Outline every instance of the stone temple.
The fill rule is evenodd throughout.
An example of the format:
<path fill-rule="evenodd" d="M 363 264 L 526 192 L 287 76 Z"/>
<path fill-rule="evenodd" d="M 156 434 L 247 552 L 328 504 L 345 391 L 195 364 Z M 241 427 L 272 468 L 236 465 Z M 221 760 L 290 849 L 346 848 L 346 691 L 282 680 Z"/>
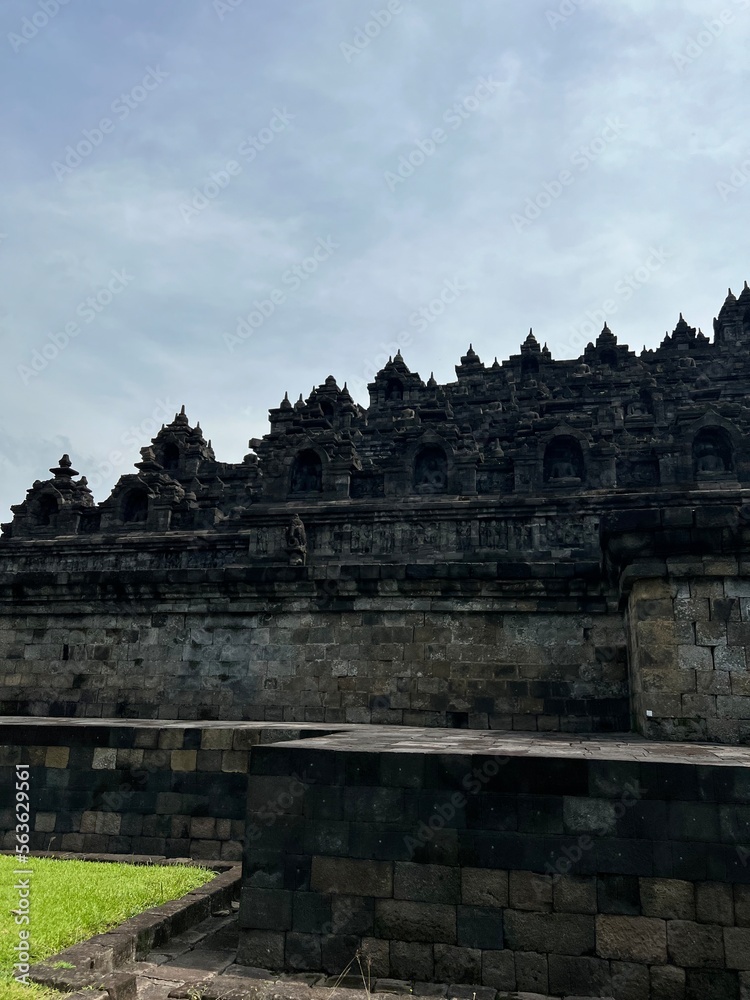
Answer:
<path fill-rule="evenodd" d="M 424 380 L 398 354 L 376 375 L 366 410 L 331 375 L 306 398 L 270 409 L 270 429 L 240 464 L 223 463 L 183 410 L 142 450 L 141 459 L 99 505 L 67 456 L 15 506 L 0 541 L 0 705 L 3 714 L 366 723 L 575 732 L 638 731 L 655 737 L 740 742 L 750 740 L 750 686 L 745 647 L 750 645 L 750 492 L 750 288 L 736 298 L 730 292 L 714 322 L 713 341 L 681 319 L 657 349 L 635 354 L 606 327 L 577 360 L 555 360 L 530 332 L 517 355 L 485 366 L 470 346 L 449 385 Z"/>
<path fill-rule="evenodd" d="M 32 849 L 243 862 L 237 962 L 255 969 L 338 976 L 357 953 L 368 956 L 374 976 L 401 980 L 397 992 L 452 997 L 504 1000 L 508 991 L 621 1000 L 741 1000 L 750 990 L 750 288 L 728 293 L 709 338 L 682 319 L 656 350 L 631 351 L 606 327 L 576 360 L 555 360 L 530 332 L 516 356 L 486 366 L 469 346 L 449 385 L 421 379 L 397 353 L 374 378 L 366 410 L 331 376 L 308 396 L 270 410 L 270 430 L 240 464 L 223 463 L 183 410 L 142 449 L 141 459 L 99 505 L 67 455 L 16 505 L 0 539 L 0 789 L 10 804 L 19 762 L 31 768 Z M 17 821 L 12 808 L 1 808 L 0 845 L 14 849 Z"/>

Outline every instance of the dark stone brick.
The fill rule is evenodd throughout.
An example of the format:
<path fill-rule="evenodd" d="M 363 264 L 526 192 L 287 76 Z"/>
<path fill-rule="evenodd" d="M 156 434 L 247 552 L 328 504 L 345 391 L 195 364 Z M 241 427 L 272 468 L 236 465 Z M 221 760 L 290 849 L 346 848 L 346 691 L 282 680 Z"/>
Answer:
<path fill-rule="evenodd" d="M 500 908 L 459 905 L 457 909 L 457 941 L 458 945 L 466 948 L 499 950 L 503 949 L 503 917 Z"/>
<path fill-rule="evenodd" d="M 676 840 L 704 841 L 713 843 L 719 841 L 719 816 L 717 808 L 714 804 L 670 802 L 668 808 L 669 824 L 668 828 L 670 837 Z M 750 810 L 748 810 L 748 820 L 750 820 Z"/>
<path fill-rule="evenodd" d="M 481 982 L 482 968 L 482 954 L 480 950 L 467 948 L 446 944 L 435 944 L 433 949 L 435 965 L 435 979 L 441 982 L 464 984 L 476 984 Z M 454 994 L 449 985 L 449 994 Z"/>
<path fill-rule="evenodd" d="M 330 897 L 314 892 L 296 892 L 291 894 L 293 902 L 293 913 L 292 926 L 295 931 L 307 933 L 320 933 L 328 924 L 333 925 L 331 903 Z M 334 933 L 338 934 L 344 932 L 337 929 Z"/>
<path fill-rule="evenodd" d="M 375 905 L 375 932 L 377 937 L 405 941 L 438 942 L 453 944 L 456 940 L 456 907 L 443 904 L 430 904 L 399 900 L 379 899 Z"/>
<path fill-rule="evenodd" d="M 373 934 L 375 903 L 373 897 L 335 895 L 331 896 L 331 931 L 336 934 L 367 936 Z"/>
<path fill-rule="evenodd" d="M 431 980 L 434 976 L 434 970 L 433 949 L 431 944 L 423 944 L 412 942 L 390 941 L 390 950 L 391 973 L 395 978 L 410 980 Z"/>
<path fill-rule="evenodd" d="M 320 947 L 320 966 L 326 973 L 338 975 L 352 963 L 356 956 L 360 946 L 360 939 L 356 936 L 348 936 L 337 933 L 333 935 L 323 935 Z M 315 947 L 313 943 L 305 942 L 307 960 L 312 961 Z M 352 969 L 357 970 L 356 960 Z M 288 940 L 287 950 L 290 946 Z M 314 965 L 309 967 L 314 969 Z"/>
<path fill-rule="evenodd" d="M 636 876 L 602 875 L 597 878 L 597 906 L 600 913 L 623 915 L 640 915 L 641 911 L 640 890 L 639 880 Z"/>
<path fill-rule="evenodd" d="M 287 932 L 285 941 L 284 958 L 285 968 L 291 971 L 320 971 L 322 961 L 321 948 L 321 934 L 306 934 L 294 932 Z"/>
<path fill-rule="evenodd" d="M 712 970 L 708 971 L 693 969 L 688 969 L 686 973 L 686 983 L 685 1000 L 740 1000 L 739 976 L 736 972 Z"/>
<path fill-rule="evenodd" d="M 589 957 L 574 957 L 550 954 L 548 959 L 549 973 L 549 990 L 554 994 L 569 996 L 607 996 L 610 992 L 611 981 L 609 963 L 603 960 Z"/>

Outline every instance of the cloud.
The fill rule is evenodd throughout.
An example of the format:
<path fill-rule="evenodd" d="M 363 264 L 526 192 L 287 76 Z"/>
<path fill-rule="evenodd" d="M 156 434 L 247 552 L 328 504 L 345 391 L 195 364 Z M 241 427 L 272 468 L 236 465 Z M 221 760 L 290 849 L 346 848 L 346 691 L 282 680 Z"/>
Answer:
<path fill-rule="evenodd" d="M 241 1 L 222 17 L 209 1 L 186 9 L 156 7 L 142 0 L 114 9 L 104 0 L 70 1 L 16 53 L 7 39 L 31 9 L 23 0 L 9 0 L 2 15 L 0 82 L 15 95 L 4 138 L 8 156 L 0 199 L 0 264 L 6 282 L 0 317 L 3 339 L 0 510 L 6 513 L 66 450 L 84 475 L 106 467 L 114 451 L 123 457 L 95 490 L 99 501 L 139 456 L 130 432 L 150 428 L 156 408 L 186 403 L 224 460 L 240 461 L 248 438 L 266 432 L 265 411 L 285 394 L 307 393 L 330 373 L 361 387 L 374 356 L 408 332 L 404 356 L 412 369 L 446 382 L 470 341 L 486 361 L 516 353 L 530 326 L 558 357 L 567 355 L 573 332 L 612 295 L 618 309 L 607 321 L 621 341 L 654 347 L 683 310 L 690 323 L 708 329 L 729 285 L 741 286 L 748 239 L 744 218 L 750 183 L 722 198 L 716 187 L 750 154 L 750 141 L 737 113 L 747 93 L 749 14 L 745 0 L 706 4 L 536 0 L 522 5 L 406 0 L 354 56 L 345 52 L 385 3 L 302 0 L 291 10 Z M 17 369 L 68 325 L 122 268 L 134 278 L 26 385 Z M 288 292 L 283 303 L 233 352 L 223 337 L 279 286 Z M 283 285 L 283 277 L 329 237 L 341 246 L 296 288 Z M 98 128 L 104 116 L 114 124 L 70 172 L 57 177 L 52 163 Z M 424 327 L 412 321 L 457 276 L 467 289 Z M 613 291 L 655 251 L 669 255 L 626 300 Z M 168 75 L 141 100 L 139 88 L 151 66 Z M 512 220 L 530 204 L 545 205 L 520 232 Z M 404 162 L 416 167 L 390 188 L 384 176 Z M 498 80 L 494 93 L 473 106 L 480 80 Z M 613 118 L 624 125 L 611 142 L 601 139 Z M 112 108 L 124 94 L 135 103 L 125 116 Z M 196 200 L 206 201 L 187 221 L 181 207 Z M 723 30 L 710 27 L 727 9 L 733 17 Z M 436 128 L 446 135 L 426 154 Z M 573 10 L 551 25 L 549 13 Z"/>

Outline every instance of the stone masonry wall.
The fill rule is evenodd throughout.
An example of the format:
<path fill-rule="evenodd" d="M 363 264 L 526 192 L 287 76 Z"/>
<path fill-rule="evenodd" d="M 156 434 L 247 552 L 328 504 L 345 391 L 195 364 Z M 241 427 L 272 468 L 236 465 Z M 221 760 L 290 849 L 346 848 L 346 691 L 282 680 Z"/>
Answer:
<path fill-rule="evenodd" d="M 192 727 L 50 724 L 48 720 L 30 720 L 28 725 L 0 724 L 0 801 L 13 804 L 16 763 L 30 765 L 31 849 L 95 853 L 153 855 L 231 861 L 240 859 L 245 833 L 245 802 L 249 752 L 260 740 L 294 735 L 293 730 L 283 732 L 244 727 Z M 10 806 L 0 809 L 0 845 L 7 850 L 15 847 L 15 812 Z"/>
<path fill-rule="evenodd" d="M 735 744 L 750 742 L 750 580 L 737 577 L 736 565 L 731 576 L 704 576 L 694 561 L 689 565 L 673 564 L 667 579 L 644 579 L 635 581 L 629 594 L 628 613 L 633 710 L 639 729 L 653 738 L 708 740 Z"/>
<path fill-rule="evenodd" d="M 565 731 L 622 731 L 630 728 L 625 635 L 619 612 L 584 613 L 582 601 L 569 601 L 570 613 L 544 611 L 544 601 L 367 597 L 360 594 L 350 601 L 232 601 L 232 611 L 219 609 L 195 613 L 185 604 L 149 614 L 133 604 L 128 612 L 79 614 L 72 608 L 0 615 L 0 710 L 4 714 L 101 717 L 377 723 Z"/>
<path fill-rule="evenodd" d="M 258 747 L 250 763 L 248 817 L 253 823 L 272 800 L 285 810 L 245 851 L 239 961 L 267 969 L 342 973 L 359 949 L 372 961 L 372 976 L 414 981 L 432 981 L 567 996 L 612 996 L 617 1000 L 740 1000 L 750 988 L 750 875 L 743 846 L 750 838 L 750 772 L 749 768 L 542 757 L 506 757 L 438 752 L 370 752 L 364 739 L 359 750 L 333 752 L 310 745 Z"/>

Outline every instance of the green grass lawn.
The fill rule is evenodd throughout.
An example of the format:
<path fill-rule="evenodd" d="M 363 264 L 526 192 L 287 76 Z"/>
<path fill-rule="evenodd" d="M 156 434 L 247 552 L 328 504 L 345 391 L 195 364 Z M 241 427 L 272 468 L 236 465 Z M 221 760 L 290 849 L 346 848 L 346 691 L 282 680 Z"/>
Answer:
<path fill-rule="evenodd" d="M 215 873 L 200 868 L 169 866 L 151 866 L 30 858 L 27 864 L 18 864 L 15 857 L 0 856 L 0 1000 L 28 1000 L 32 998 L 60 998 L 62 994 L 41 987 L 18 984 L 13 977 L 13 966 L 17 959 L 13 947 L 19 942 L 19 930 L 28 930 L 32 964 L 96 934 L 111 929 L 126 919 L 148 908 L 179 897 L 207 882 Z M 23 915 L 19 908 L 19 891 L 14 887 L 17 879 L 30 878 L 29 923 L 18 925 L 15 917 Z M 22 869 L 28 869 L 31 874 L 13 875 Z"/>

